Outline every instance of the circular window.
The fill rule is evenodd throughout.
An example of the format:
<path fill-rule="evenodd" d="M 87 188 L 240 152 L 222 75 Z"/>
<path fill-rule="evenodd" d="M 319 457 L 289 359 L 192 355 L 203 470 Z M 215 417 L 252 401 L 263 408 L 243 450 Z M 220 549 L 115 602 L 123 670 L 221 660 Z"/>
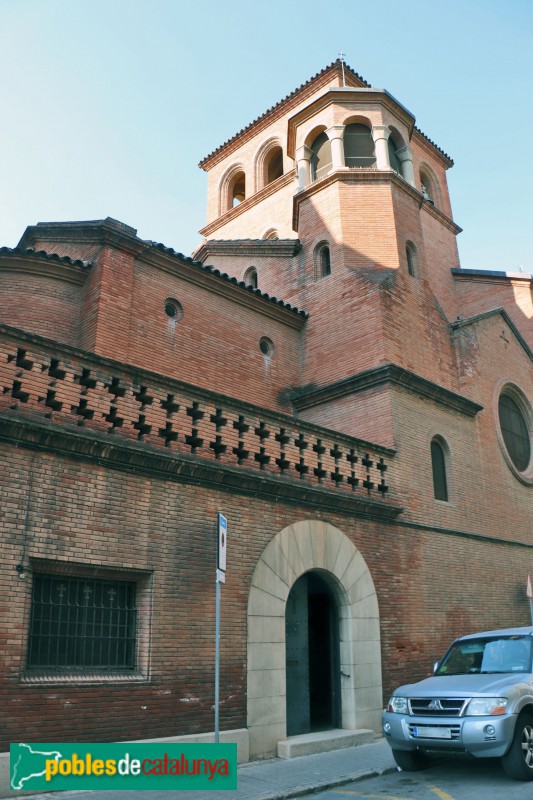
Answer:
<path fill-rule="evenodd" d="M 177 322 L 182 318 L 183 314 L 183 309 L 181 305 L 176 299 L 168 298 L 164 304 L 164 311 L 168 318 L 173 320 Z"/>
<path fill-rule="evenodd" d="M 274 345 L 272 341 L 267 337 L 262 337 L 259 341 L 259 348 L 262 354 L 269 357 L 272 357 L 274 353 Z"/>
<path fill-rule="evenodd" d="M 533 428 L 533 412 L 527 399 L 517 387 L 507 384 L 500 393 L 498 400 L 498 416 L 500 437 L 503 443 L 504 454 L 508 463 L 516 474 L 529 483 L 533 482 L 532 453 L 531 443 Z"/>

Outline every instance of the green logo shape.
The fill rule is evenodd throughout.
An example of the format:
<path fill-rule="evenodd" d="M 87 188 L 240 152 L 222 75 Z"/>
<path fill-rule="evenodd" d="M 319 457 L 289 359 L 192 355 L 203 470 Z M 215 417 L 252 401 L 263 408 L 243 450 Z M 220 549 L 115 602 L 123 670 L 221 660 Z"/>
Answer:
<path fill-rule="evenodd" d="M 233 790 L 237 788 L 237 745 L 233 743 L 223 744 L 133 743 L 85 743 L 81 744 L 63 743 L 19 743 L 10 745 L 10 789 L 20 791 L 99 790 Z"/>

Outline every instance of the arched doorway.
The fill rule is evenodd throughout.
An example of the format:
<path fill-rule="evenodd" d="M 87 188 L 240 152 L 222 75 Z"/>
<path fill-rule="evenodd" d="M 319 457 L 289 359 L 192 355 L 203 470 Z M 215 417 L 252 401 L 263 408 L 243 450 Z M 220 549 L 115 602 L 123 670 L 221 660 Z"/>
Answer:
<path fill-rule="evenodd" d="M 286 670 L 287 736 L 340 727 L 339 623 L 337 603 L 331 589 L 318 572 L 312 571 L 301 576 L 292 587 L 287 600 L 285 615 Z"/>
<path fill-rule="evenodd" d="M 287 737 L 286 608 L 290 592 L 300 577 L 310 573 L 317 575 L 327 586 L 335 602 L 338 617 L 340 708 L 338 727 L 346 730 L 367 729 L 380 730 L 383 699 L 382 695 L 379 609 L 373 580 L 363 557 L 351 540 L 341 531 L 328 523 L 316 520 L 301 520 L 286 527 L 272 538 L 257 561 L 252 577 L 248 601 L 247 721 L 251 759 L 269 757 L 276 754 L 277 743 Z"/>

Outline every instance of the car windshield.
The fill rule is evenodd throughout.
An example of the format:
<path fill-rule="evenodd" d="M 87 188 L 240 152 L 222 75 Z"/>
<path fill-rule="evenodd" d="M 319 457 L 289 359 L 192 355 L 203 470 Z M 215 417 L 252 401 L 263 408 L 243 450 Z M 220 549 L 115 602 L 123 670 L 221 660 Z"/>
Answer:
<path fill-rule="evenodd" d="M 437 668 L 435 675 L 459 675 L 481 673 L 492 673 L 531 672 L 532 656 L 532 637 L 528 635 L 516 636 L 502 636 L 459 640 L 453 644 Z"/>

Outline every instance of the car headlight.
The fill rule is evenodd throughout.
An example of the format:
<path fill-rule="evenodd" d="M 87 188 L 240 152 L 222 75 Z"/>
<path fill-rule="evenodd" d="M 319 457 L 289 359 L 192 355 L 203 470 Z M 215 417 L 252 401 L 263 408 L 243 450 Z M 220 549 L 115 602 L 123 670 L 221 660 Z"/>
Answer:
<path fill-rule="evenodd" d="M 503 697 L 491 697 L 483 698 L 481 697 L 472 699 L 468 705 L 466 712 L 467 715 L 483 716 L 492 715 L 501 715 L 505 713 L 508 705 L 508 699 Z"/>
<path fill-rule="evenodd" d="M 389 701 L 388 706 L 388 711 L 401 714 L 409 714 L 408 703 L 407 698 L 399 696 L 392 696 Z"/>

